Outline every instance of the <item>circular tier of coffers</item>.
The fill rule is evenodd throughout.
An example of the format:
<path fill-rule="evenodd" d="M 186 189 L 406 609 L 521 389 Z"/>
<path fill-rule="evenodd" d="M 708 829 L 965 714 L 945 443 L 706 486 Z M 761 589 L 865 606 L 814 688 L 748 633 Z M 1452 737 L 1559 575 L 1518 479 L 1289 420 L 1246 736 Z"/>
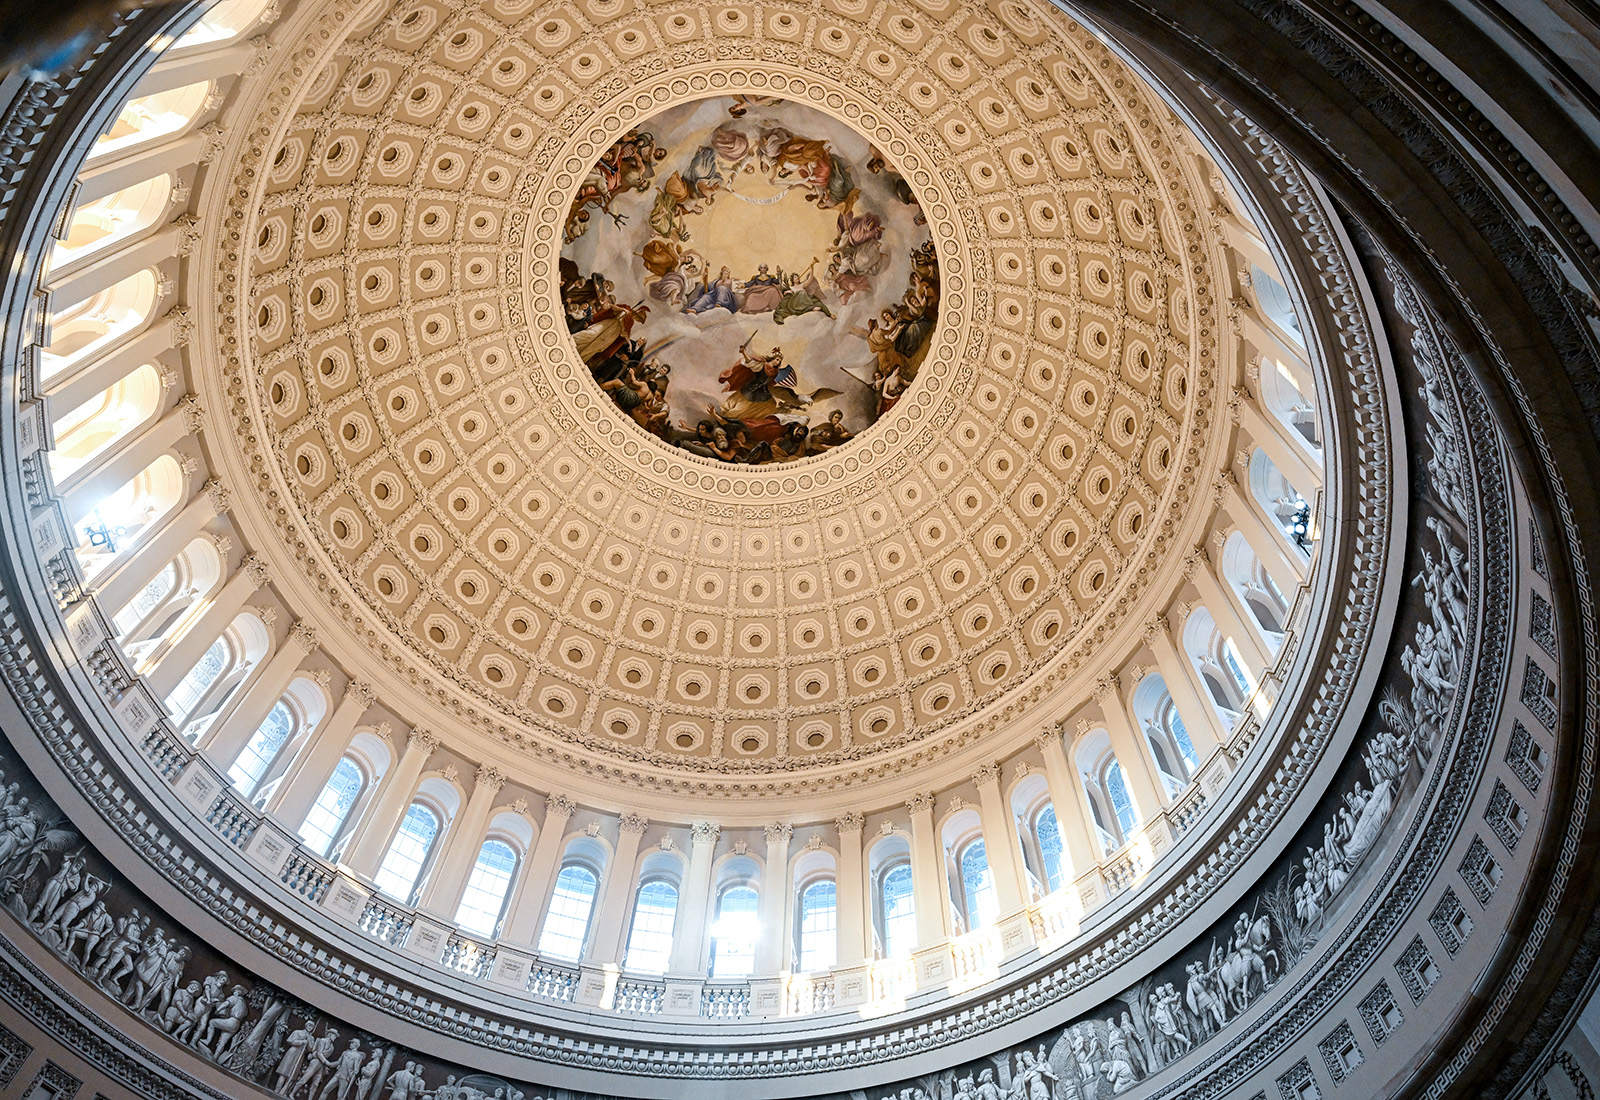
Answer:
<path fill-rule="evenodd" d="M 1021 4 L 714 7 L 680 3 L 448 6 L 427 1 L 398 4 L 314 55 L 321 68 L 297 81 L 285 62 L 260 103 L 225 221 L 237 245 L 219 250 L 220 346 L 236 431 L 288 556 L 328 597 L 325 611 L 434 706 L 526 749 L 723 775 L 806 772 L 875 756 L 914 760 L 944 745 L 957 722 L 1085 672 L 1114 626 L 1157 609 L 1150 582 L 1187 551 L 1182 525 L 1214 465 L 1217 312 L 1211 290 L 1215 240 L 1191 192 L 1179 124 L 1148 89 L 1080 26 Z M 595 385 L 566 334 L 556 270 L 565 217 L 593 160 L 649 113 L 715 95 L 780 96 L 837 117 L 894 157 L 926 212 L 943 282 L 939 322 L 916 386 L 851 445 L 788 465 L 732 467 L 647 440 Z"/>

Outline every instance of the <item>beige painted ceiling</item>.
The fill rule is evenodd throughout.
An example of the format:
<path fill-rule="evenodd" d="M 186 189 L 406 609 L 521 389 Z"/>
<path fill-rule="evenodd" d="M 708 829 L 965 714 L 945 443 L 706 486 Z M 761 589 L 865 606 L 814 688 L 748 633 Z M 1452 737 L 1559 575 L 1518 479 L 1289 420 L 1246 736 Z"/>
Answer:
<path fill-rule="evenodd" d="M 232 420 L 227 463 L 259 491 L 242 506 L 327 644 L 399 714 L 444 734 L 577 771 L 708 793 L 803 790 L 828 776 L 909 777 L 1071 683 L 1089 682 L 1128 656 L 1139 625 L 1170 598 L 1205 521 L 1224 443 L 1214 425 L 1223 355 L 1212 276 L 1220 254 L 1185 134 L 1155 95 L 1088 33 L 1045 4 L 1001 3 L 464 3 L 408 0 L 370 13 L 332 3 L 296 14 L 298 41 L 276 52 L 241 124 L 211 259 L 220 322 L 212 337 Z M 941 321 L 920 377 L 896 407 L 842 448 L 788 465 L 726 466 L 665 446 L 627 422 L 591 379 L 568 337 L 554 283 L 564 214 L 589 164 L 628 127 L 677 102 L 734 92 L 791 98 L 845 121 L 899 163 L 929 218 L 943 281 Z"/>

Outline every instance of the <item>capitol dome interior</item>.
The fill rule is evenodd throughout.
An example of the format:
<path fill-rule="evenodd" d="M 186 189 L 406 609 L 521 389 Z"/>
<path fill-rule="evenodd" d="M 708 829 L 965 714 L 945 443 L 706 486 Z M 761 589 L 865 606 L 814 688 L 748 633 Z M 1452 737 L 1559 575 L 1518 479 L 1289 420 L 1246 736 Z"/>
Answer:
<path fill-rule="evenodd" d="M 34 1100 L 1050 1100 L 1398 1097 L 1592 1100 L 1600 1065 L 1596 602 L 1586 560 L 1600 539 L 1600 12 L 1570 0 L 302 0 L 67 0 L 0 17 L 0 1097 Z"/>

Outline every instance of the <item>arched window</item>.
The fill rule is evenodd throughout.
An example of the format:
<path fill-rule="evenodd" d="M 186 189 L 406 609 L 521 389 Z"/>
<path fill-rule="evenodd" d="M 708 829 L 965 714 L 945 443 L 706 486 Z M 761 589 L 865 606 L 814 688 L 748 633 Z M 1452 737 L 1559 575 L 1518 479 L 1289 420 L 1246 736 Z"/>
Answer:
<path fill-rule="evenodd" d="M 1105 770 L 1105 785 L 1121 834 L 1124 843 L 1139 823 L 1135 812 L 1120 763 L 1113 759 Z"/>
<path fill-rule="evenodd" d="M 1235 648 L 1231 639 L 1226 639 L 1221 648 L 1224 663 L 1231 679 L 1238 690 L 1241 700 L 1249 696 L 1253 690 L 1254 686 L 1245 672 L 1239 659 Z"/>
<path fill-rule="evenodd" d="M 679 890 L 670 882 L 658 879 L 642 884 L 637 892 L 624 963 L 629 970 L 652 974 L 663 974 L 669 967 Z"/>
<path fill-rule="evenodd" d="M 1062 860 L 1063 846 L 1056 814 L 1052 805 L 1047 804 L 1035 816 L 1034 831 L 1043 865 L 1048 890 L 1053 892 L 1064 884 L 1064 870 Z"/>
<path fill-rule="evenodd" d="M 292 714 L 286 703 L 280 701 L 272 709 L 269 714 L 241 751 L 229 770 L 229 778 L 247 798 L 252 796 L 271 762 L 288 739 L 293 730 L 294 722 Z"/>
<path fill-rule="evenodd" d="M 439 830 L 439 818 L 421 802 L 411 804 L 372 882 L 378 890 L 405 903 L 409 902 L 419 876 L 426 862 Z"/>
<path fill-rule="evenodd" d="M 539 954 L 574 961 L 580 960 L 584 948 L 595 899 L 598 881 L 594 872 L 582 863 L 567 863 L 559 872 L 538 947 Z"/>
<path fill-rule="evenodd" d="M 1187 730 L 1174 704 L 1169 699 L 1163 713 L 1163 723 L 1187 764 L 1191 775 L 1199 766 L 1198 755 Z"/>
<path fill-rule="evenodd" d="M 965 902 L 969 931 L 991 924 L 997 915 L 997 902 L 992 873 L 987 860 L 984 842 L 981 838 L 972 841 L 962 849 L 959 861 L 959 866 Z"/>
<path fill-rule="evenodd" d="M 829 969 L 834 965 L 837 953 L 837 890 L 834 880 L 822 879 L 805 886 L 800 899 L 799 942 L 799 971 L 811 972 Z"/>
<path fill-rule="evenodd" d="M 137 628 L 168 596 L 177 585 L 177 569 L 171 562 L 114 616 L 114 626 L 120 636 L 127 635 Z"/>
<path fill-rule="evenodd" d="M 484 937 L 491 937 L 496 934 L 517 864 L 517 853 L 504 841 L 491 839 L 483 844 L 469 877 L 455 916 L 455 923 L 465 931 Z"/>
<path fill-rule="evenodd" d="M 320 856 L 326 857 L 350 810 L 366 782 L 361 769 L 352 759 L 346 757 L 341 760 L 301 824 L 298 833 L 303 841 Z"/>
<path fill-rule="evenodd" d="M 916 945 L 916 924 L 912 872 L 909 862 L 901 862 L 891 867 L 883 874 L 880 885 L 880 916 L 885 956 L 891 958 L 907 957 Z"/>
<path fill-rule="evenodd" d="M 168 711 L 179 723 L 197 706 L 205 694 L 229 666 L 229 647 L 224 639 L 219 638 L 207 650 L 200 659 L 173 690 L 164 702 Z"/>
<path fill-rule="evenodd" d="M 714 927 L 712 979 L 725 980 L 748 977 L 753 970 L 756 938 L 758 927 L 758 892 L 753 886 L 741 884 L 727 887 L 719 896 L 717 917 Z"/>

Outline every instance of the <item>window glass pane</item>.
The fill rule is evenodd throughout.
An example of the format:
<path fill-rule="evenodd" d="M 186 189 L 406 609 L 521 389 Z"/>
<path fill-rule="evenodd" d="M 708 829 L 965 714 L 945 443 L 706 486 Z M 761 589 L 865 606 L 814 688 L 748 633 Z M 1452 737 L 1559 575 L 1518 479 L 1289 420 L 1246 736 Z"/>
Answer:
<path fill-rule="evenodd" d="M 800 944 L 799 971 L 806 972 L 829 969 L 834 965 L 837 945 L 837 891 L 833 880 L 814 882 L 806 888 L 801 899 Z"/>
<path fill-rule="evenodd" d="M 1058 821 L 1053 806 L 1046 806 L 1036 818 L 1035 832 L 1044 865 L 1048 889 L 1053 892 L 1063 885 L 1064 877 L 1061 857 L 1063 848 Z"/>
<path fill-rule="evenodd" d="M 503 841 L 491 840 L 483 845 L 470 875 L 455 917 L 458 926 L 469 933 L 484 937 L 495 936 L 504 902 L 518 862 L 515 851 Z"/>
<path fill-rule="evenodd" d="M 669 967 L 678 896 L 678 890 L 669 882 L 658 880 L 642 885 L 638 892 L 625 960 L 626 968 L 639 973 L 663 974 Z"/>
<path fill-rule="evenodd" d="M 1166 721 L 1173 738 L 1184 758 L 1188 762 L 1191 772 L 1199 765 L 1198 756 L 1191 739 L 1174 705 L 1169 705 L 1166 714 Z"/>
<path fill-rule="evenodd" d="M 593 872 L 581 864 L 567 864 L 559 873 L 538 947 L 538 953 L 572 961 L 581 959 L 596 893 L 597 879 Z"/>
<path fill-rule="evenodd" d="M 176 584 L 176 571 L 174 565 L 169 564 L 114 617 L 114 624 L 119 634 L 125 634 L 131 631 L 164 600 Z"/>
<path fill-rule="evenodd" d="M 373 881 L 377 889 L 403 902 L 408 902 L 438 831 L 439 823 L 435 815 L 420 803 L 414 803 L 407 812 Z"/>
<path fill-rule="evenodd" d="M 1113 761 L 1106 770 L 1106 784 L 1108 793 L 1124 839 L 1128 838 L 1139 822 L 1131 802 L 1120 762 Z"/>
<path fill-rule="evenodd" d="M 272 709 L 268 716 L 238 756 L 229 771 L 229 778 L 247 797 L 252 795 L 271 762 L 291 734 L 293 723 L 291 713 L 285 703 L 279 702 Z"/>
<path fill-rule="evenodd" d="M 966 903 L 969 931 L 989 925 L 997 915 L 997 903 L 991 871 L 987 862 L 983 840 L 975 840 L 963 850 L 960 861 L 960 868 Z"/>
<path fill-rule="evenodd" d="M 198 703 L 207 690 L 215 683 L 227 666 L 228 660 L 228 646 L 223 640 L 217 639 L 164 702 L 168 712 L 176 718 L 186 716 Z"/>
<path fill-rule="evenodd" d="M 758 920 L 757 912 L 758 896 L 756 889 L 750 886 L 733 886 L 724 891 L 719 901 L 718 916 L 713 930 L 714 940 L 712 977 L 719 980 L 747 977 L 753 969 Z"/>
<path fill-rule="evenodd" d="M 916 944 L 915 914 L 911 867 L 903 862 L 889 870 L 882 880 L 881 899 L 886 957 L 894 958 L 908 956 Z"/>
<path fill-rule="evenodd" d="M 1243 669 L 1235 651 L 1232 641 L 1228 640 L 1224 644 L 1222 649 L 1225 665 L 1230 676 L 1239 691 L 1241 698 L 1247 697 L 1253 691 L 1253 686 Z"/>
<path fill-rule="evenodd" d="M 318 855 L 326 857 L 350 809 L 360 792 L 364 783 L 361 769 L 347 757 L 341 760 L 299 828 L 299 836 Z"/>

